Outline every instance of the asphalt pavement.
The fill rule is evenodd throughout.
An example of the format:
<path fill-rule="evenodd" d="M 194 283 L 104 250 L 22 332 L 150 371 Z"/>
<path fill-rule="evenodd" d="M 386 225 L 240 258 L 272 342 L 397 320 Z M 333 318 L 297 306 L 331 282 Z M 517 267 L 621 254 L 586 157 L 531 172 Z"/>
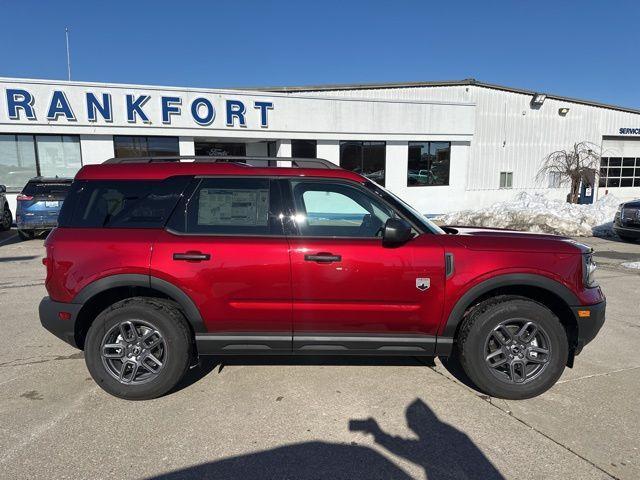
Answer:
<path fill-rule="evenodd" d="M 132 402 L 112 398 L 97 387 L 87 372 L 82 353 L 59 341 L 40 326 L 36 306 L 45 293 L 42 240 L 20 242 L 11 234 L 0 239 L 0 479 L 132 478 L 283 479 L 467 478 L 568 479 L 640 479 L 640 272 L 619 267 L 623 261 L 640 261 L 640 245 L 599 239 L 582 239 L 596 247 L 600 281 L 608 298 L 608 319 L 600 334 L 576 360 L 575 368 L 567 369 L 557 385 L 538 398 L 522 401 L 505 401 L 484 396 L 458 380 L 456 369 L 436 359 L 361 359 L 349 358 L 211 359 L 192 371 L 176 391 L 154 401 Z"/>

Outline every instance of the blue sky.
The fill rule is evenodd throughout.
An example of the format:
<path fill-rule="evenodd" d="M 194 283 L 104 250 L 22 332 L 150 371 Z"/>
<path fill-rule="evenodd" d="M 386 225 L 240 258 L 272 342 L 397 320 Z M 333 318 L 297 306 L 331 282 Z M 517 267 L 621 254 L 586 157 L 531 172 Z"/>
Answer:
<path fill-rule="evenodd" d="M 270 1 L 134 1 L 0 1 L 0 76 L 66 79 L 64 26 L 71 28 L 72 76 L 73 80 L 184 86 L 225 87 L 462 79 L 472 77 L 489 82 L 640 108 L 640 97 L 637 29 L 640 24 L 640 2 L 624 1 L 432 1 Z"/>

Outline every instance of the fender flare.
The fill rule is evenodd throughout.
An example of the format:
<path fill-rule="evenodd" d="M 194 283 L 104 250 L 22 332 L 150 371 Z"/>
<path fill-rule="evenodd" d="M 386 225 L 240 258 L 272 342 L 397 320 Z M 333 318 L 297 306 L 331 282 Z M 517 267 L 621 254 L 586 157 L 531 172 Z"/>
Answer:
<path fill-rule="evenodd" d="M 205 332 L 207 331 L 199 311 L 192 299 L 181 289 L 175 285 L 167 281 L 149 275 L 139 274 L 117 274 L 98 279 L 84 287 L 74 298 L 71 303 L 78 304 L 84 304 L 96 295 L 113 288 L 122 287 L 144 287 L 160 291 L 179 304 L 185 316 L 193 328 L 195 332 Z"/>
<path fill-rule="evenodd" d="M 568 306 L 580 305 L 580 301 L 576 295 L 568 288 L 557 281 L 542 275 L 534 274 L 504 274 L 486 280 L 474 286 L 465 292 L 456 303 L 450 312 L 441 336 L 453 338 L 465 312 L 475 299 L 488 292 L 497 288 L 517 285 L 522 286 L 528 286 L 540 288 L 560 298 Z"/>

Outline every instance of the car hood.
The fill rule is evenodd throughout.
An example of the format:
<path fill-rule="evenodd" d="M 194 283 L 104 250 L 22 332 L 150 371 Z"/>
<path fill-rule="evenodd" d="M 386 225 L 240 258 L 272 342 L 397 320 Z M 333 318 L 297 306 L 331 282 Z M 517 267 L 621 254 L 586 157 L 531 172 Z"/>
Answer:
<path fill-rule="evenodd" d="M 624 208 L 640 208 L 640 199 L 636 200 L 634 200 L 632 201 L 626 202 L 623 204 Z"/>
<path fill-rule="evenodd" d="M 502 229 L 478 227 L 456 227 L 445 227 L 445 231 L 455 237 L 457 241 L 467 248 L 476 250 L 511 251 L 522 251 L 575 254 L 593 251 L 590 247 L 567 237 L 541 233 L 526 232 Z"/>

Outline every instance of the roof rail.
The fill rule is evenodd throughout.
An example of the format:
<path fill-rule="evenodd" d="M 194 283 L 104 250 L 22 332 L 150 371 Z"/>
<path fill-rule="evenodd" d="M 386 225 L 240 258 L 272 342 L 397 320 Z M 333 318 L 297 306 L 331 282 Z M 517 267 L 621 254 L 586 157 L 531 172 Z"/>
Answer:
<path fill-rule="evenodd" d="M 155 163 L 178 162 L 183 161 L 197 163 L 234 163 L 249 167 L 253 167 L 247 162 L 252 161 L 268 161 L 270 166 L 278 166 L 276 162 L 291 162 L 291 167 L 304 168 L 314 168 L 341 169 L 341 167 L 325 159 L 311 158 L 285 157 L 234 156 L 202 156 L 192 155 L 190 156 L 162 156 L 140 157 L 128 157 L 112 158 L 102 162 L 105 164 Z"/>

